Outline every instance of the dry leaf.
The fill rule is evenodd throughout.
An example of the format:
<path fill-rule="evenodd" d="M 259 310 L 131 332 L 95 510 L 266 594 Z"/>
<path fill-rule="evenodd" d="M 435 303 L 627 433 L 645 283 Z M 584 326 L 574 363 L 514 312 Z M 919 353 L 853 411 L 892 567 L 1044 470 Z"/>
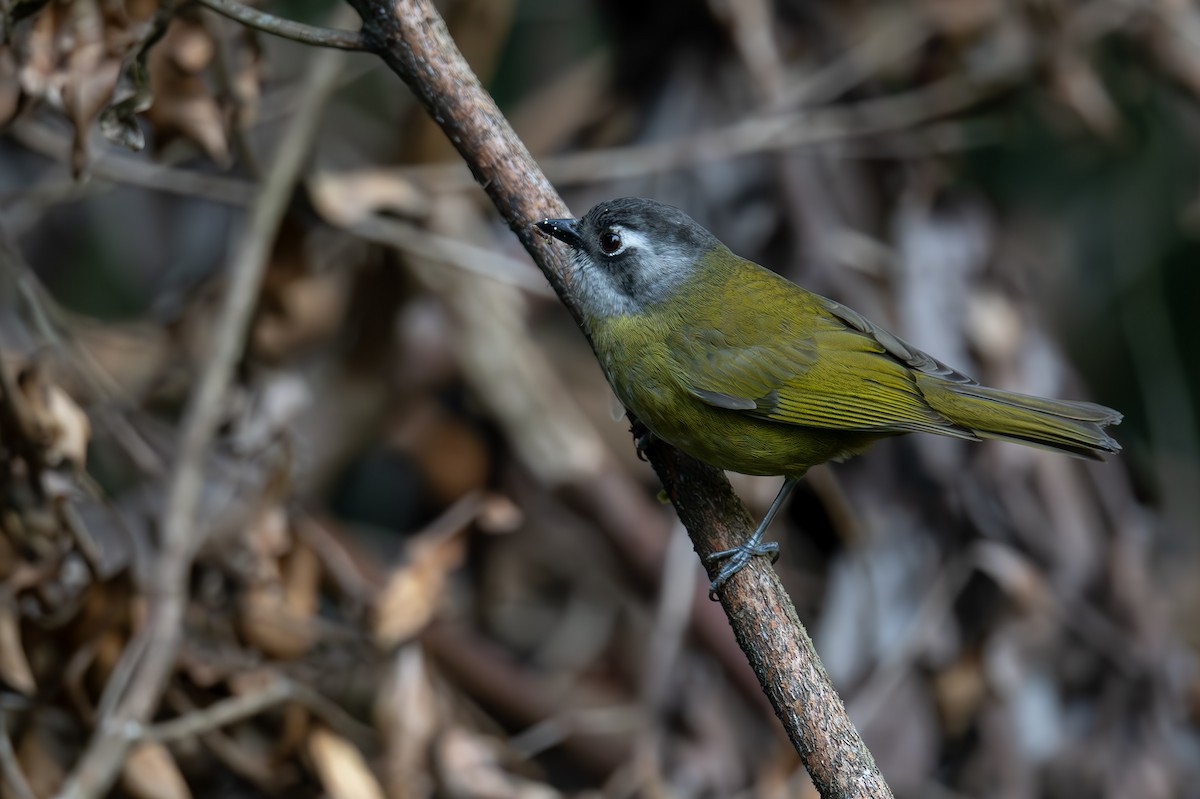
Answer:
<path fill-rule="evenodd" d="M 236 130 L 252 130 L 258 119 L 262 97 L 263 67 L 262 52 L 252 31 L 239 29 L 237 40 L 242 42 L 244 46 L 237 47 L 232 54 L 228 66 L 230 84 L 228 88 L 232 101 L 232 112 L 231 127 Z"/>
<path fill-rule="evenodd" d="M 252 573 L 256 582 L 265 582 L 278 583 L 281 578 L 278 561 L 291 550 L 292 544 L 287 511 L 281 505 L 271 505 L 260 510 L 245 532 L 245 541 L 254 561 Z"/>
<path fill-rule="evenodd" d="M 921 7 L 926 17 L 940 33 L 952 38 L 975 38 L 1004 19 L 1005 7 L 1003 0 L 922 0 Z"/>
<path fill-rule="evenodd" d="M 483 532 L 497 535 L 515 532 L 525 522 L 525 515 L 521 507 L 507 497 L 499 494 L 492 494 L 485 497 L 483 506 L 477 520 L 477 527 Z"/>
<path fill-rule="evenodd" d="M 324 728 L 316 727 L 308 738 L 308 750 L 318 777 L 331 799 L 385 799 L 385 795 L 379 783 L 368 767 L 362 754 L 350 742 Z"/>
<path fill-rule="evenodd" d="M 1015 361 L 1023 338 L 1024 326 L 1014 302 L 1007 295 L 995 290 L 982 288 L 969 296 L 970 306 L 966 315 L 967 330 L 971 343 L 979 352 L 984 361 L 997 364 L 1009 364 Z"/>
<path fill-rule="evenodd" d="M 302 352 L 334 335 L 343 323 L 348 299 L 348 288 L 344 272 L 332 271 L 328 272 L 303 274 L 270 284 L 270 298 L 263 303 L 265 309 L 256 317 L 252 335 L 252 343 L 255 356 L 274 363 Z"/>
<path fill-rule="evenodd" d="M 1114 138 L 1121 132 L 1120 115 L 1102 81 L 1089 62 L 1085 61 L 1082 55 L 1065 49 L 1051 64 L 1051 86 L 1059 101 L 1074 111 L 1082 122 L 1095 134 L 1110 139 Z"/>
<path fill-rule="evenodd" d="M 52 735 L 43 724 L 34 723 L 24 733 L 17 748 L 17 757 L 21 770 L 34 794 L 39 797 L 47 797 L 56 795 L 63 782 L 66 772 L 66 762 L 60 748 L 55 746 Z M 0 786 L 6 799 L 20 799 L 19 795 L 12 789 L 7 780 L 0 780 Z"/>
<path fill-rule="evenodd" d="M 124 653 L 129 637 L 122 631 L 115 629 L 108 629 L 103 632 L 96 642 L 95 647 L 95 654 L 91 668 L 91 673 L 97 685 L 102 686 L 106 683 L 116 665 Z"/>
<path fill-rule="evenodd" d="M 284 564 L 284 588 L 286 605 L 299 617 L 312 618 L 316 612 L 319 600 L 318 594 L 322 572 L 320 561 L 311 547 L 302 542 L 297 542 Z"/>
<path fill-rule="evenodd" d="M 146 111 L 146 118 L 153 123 L 164 141 L 180 135 L 198 144 L 213 161 L 224 167 L 232 163 L 223 114 L 203 75 L 215 52 L 211 38 L 202 24 L 177 15 L 172 21 L 163 40 L 151 51 L 149 65 L 151 85 L 155 98 L 154 105 Z"/>
<path fill-rule="evenodd" d="M 238 605 L 238 629 L 245 641 L 270 657 L 285 660 L 297 659 L 307 653 L 316 642 L 318 635 L 310 615 L 298 614 L 288 605 L 282 587 L 276 584 L 261 584 L 250 587 L 241 594 Z"/>
<path fill-rule="evenodd" d="M 76 403 L 44 374 L 43 370 L 36 366 L 28 366 L 18 377 L 18 384 L 25 398 L 32 420 L 36 426 L 45 462 L 52 467 L 68 463 L 80 467 L 84 465 L 91 432 L 89 418 Z"/>
<path fill-rule="evenodd" d="M 993 579 L 1023 613 L 1044 610 L 1053 605 L 1053 594 L 1043 575 L 1029 560 L 1012 548 L 1002 544 L 984 541 L 976 545 L 979 569 Z"/>
<path fill-rule="evenodd" d="M 73 165 L 76 174 L 83 173 L 87 164 L 87 139 L 92 122 L 110 103 L 126 60 L 133 58 L 151 34 L 150 22 L 155 8 L 153 4 L 126 2 L 116 6 L 91 0 L 74 0 L 69 3 L 48 3 L 37 12 L 31 24 L 18 28 L 13 52 L 23 56 L 17 65 L 17 78 L 24 95 L 42 100 L 63 112 L 74 126 Z"/>
<path fill-rule="evenodd" d="M 414 452 L 436 503 L 447 504 L 459 499 L 471 491 L 486 488 L 492 468 L 492 458 L 487 444 L 479 432 L 461 420 L 448 415 L 443 417 L 427 431 L 426 445 Z"/>
<path fill-rule="evenodd" d="M 0 678 L 10 687 L 28 698 L 36 693 L 36 683 L 22 643 L 18 619 L 14 608 L 7 602 L 0 602 Z"/>
<path fill-rule="evenodd" d="M 269 656 L 281 659 L 295 659 L 307 653 L 318 639 L 318 631 L 313 619 L 318 603 L 318 592 L 321 573 L 315 554 L 306 546 L 294 546 L 286 510 L 276 504 L 261 510 L 255 523 L 246 530 L 245 541 L 253 559 L 254 582 L 240 595 L 238 605 L 238 626 L 240 634 L 247 642 Z"/>
<path fill-rule="evenodd" d="M 424 796 L 431 794 L 428 758 L 431 743 L 442 722 L 421 647 L 415 643 L 398 648 L 393 658 L 391 667 L 376 698 L 374 712 L 376 723 L 383 735 L 387 786 L 389 795 L 397 797 Z"/>
<path fill-rule="evenodd" d="M 428 213 L 430 206 L 428 195 L 412 181 L 400 175 L 376 168 L 366 170 L 339 172 L 320 171 L 307 181 L 314 206 L 324 219 L 335 226 L 350 227 L 367 219 L 378 212 L 406 218 L 420 219 Z"/>
<path fill-rule="evenodd" d="M 964 733 L 977 716 L 988 695 L 988 681 L 977 652 L 967 651 L 956 661 L 935 675 L 933 683 L 934 693 L 944 728 L 951 735 L 957 736 Z"/>
<path fill-rule="evenodd" d="M 192 796 L 173 756 L 164 745 L 154 742 L 146 742 L 137 745 L 132 749 L 124 765 L 122 773 L 122 788 L 135 799 L 188 799 Z"/>
<path fill-rule="evenodd" d="M 111 384 L 120 390 L 122 399 L 137 402 L 160 380 L 167 369 L 177 364 L 178 354 L 164 329 L 159 325 L 130 323 L 121 325 L 87 326 L 77 331 L 73 342 L 83 353 L 82 357 L 94 363 L 97 370 L 111 378 Z M 104 396 L 89 396 L 86 392 L 93 389 L 84 381 L 67 382 L 69 375 L 64 373 L 64 385 L 83 402 L 105 400 Z"/>
<path fill-rule="evenodd" d="M 449 729 L 438 741 L 436 756 L 442 792 L 453 799 L 551 799 L 561 794 L 546 785 L 523 779 L 502 769 L 498 756 L 500 749 L 498 742 L 473 733 L 461 727 Z"/>
<path fill-rule="evenodd" d="M 289 438 L 293 426 L 313 401 L 313 386 L 308 378 L 291 372 L 281 371 L 267 380 L 250 398 L 246 412 L 237 414 L 232 420 L 230 443 L 234 451 L 241 453 L 264 452 L 273 442 Z"/>
<path fill-rule="evenodd" d="M 273 743 L 272 758 L 278 760 L 291 756 L 295 752 L 301 749 L 312 726 L 312 718 L 308 708 L 298 703 L 288 703 L 282 707 L 282 718 L 279 729 L 279 734 Z"/>
<path fill-rule="evenodd" d="M 448 536 L 444 534 L 429 538 L 418 537 L 411 542 L 409 562 L 392 572 L 375 605 L 373 621 L 373 634 L 376 644 L 383 648 L 390 648 L 413 636 L 428 623 L 439 605 L 448 573 L 461 563 L 465 549 L 461 527 L 456 533 Z"/>
<path fill-rule="evenodd" d="M 398 428 L 395 437 L 395 442 L 415 459 L 427 484 L 431 502 L 436 505 L 445 505 L 454 502 L 473 490 L 486 488 L 492 467 L 492 458 L 487 444 L 477 430 L 438 406 L 430 404 L 419 413 L 411 413 L 404 424 Z"/>

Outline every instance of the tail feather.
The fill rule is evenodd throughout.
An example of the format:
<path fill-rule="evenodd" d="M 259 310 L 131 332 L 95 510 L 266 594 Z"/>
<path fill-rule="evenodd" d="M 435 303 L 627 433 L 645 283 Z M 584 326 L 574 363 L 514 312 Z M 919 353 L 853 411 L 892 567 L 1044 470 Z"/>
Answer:
<path fill-rule="evenodd" d="M 1007 440 L 1101 461 L 1104 454 L 1120 452 L 1121 446 L 1102 429 L 1120 422 L 1123 416 L 1115 410 L 1093 403 L 1050 399 L 1010 392 L 983 386 L 950 382 L 934 376 L 917 375 L 917 383 L 930 406 L 951 421 L 970 430 L 981 437 Z"/>

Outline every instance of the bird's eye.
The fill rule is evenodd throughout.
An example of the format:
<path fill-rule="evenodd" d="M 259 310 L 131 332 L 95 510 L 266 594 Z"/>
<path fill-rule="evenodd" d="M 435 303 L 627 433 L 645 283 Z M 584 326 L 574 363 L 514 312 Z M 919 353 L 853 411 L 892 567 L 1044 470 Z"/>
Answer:
<path fill-rule="evenodd" d="M 624 244 L 620 235 L 614 230 L 610 228 L 602 233 L 599 238 L 599 245 L 601 250 L 604 254 L 612 256 L 617 254 L 624 248 Z"/>

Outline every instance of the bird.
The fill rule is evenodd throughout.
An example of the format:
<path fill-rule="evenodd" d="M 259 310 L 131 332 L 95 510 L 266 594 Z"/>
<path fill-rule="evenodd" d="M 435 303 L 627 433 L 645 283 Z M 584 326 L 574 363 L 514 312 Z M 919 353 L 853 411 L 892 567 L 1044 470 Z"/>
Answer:
<path fill-rule="evenodd" d="M 778 556 L 778 543 L 763 541 L 766 529 L 797 483 L 812 466 L 857 455 L 877 440 L 918 431 L 965 440 L 1000 439 L 1099 461 L 1122 448 L 1103 428 L 1120 423 L 1120 412 L 1092 402 L 1051 399 L 984 386 L 839 303 L 809 291 L 770 270 L 737 255 L 682 210 L 650 199 L 629 197 L 599 203 L 580 218 L 547 218 L 534 223 L 538 231 L 569 246 L 569 273 L 584 326 L 604 374 L 639 431 L 639 453 L 650 435 L 718 468 L 753 475 L 783 476 L 784 482 L 756 530 L 741 545 L 708 555 L 709 563 L 720 563 L 709 588 L 712 597 L 755 556 Z"/>

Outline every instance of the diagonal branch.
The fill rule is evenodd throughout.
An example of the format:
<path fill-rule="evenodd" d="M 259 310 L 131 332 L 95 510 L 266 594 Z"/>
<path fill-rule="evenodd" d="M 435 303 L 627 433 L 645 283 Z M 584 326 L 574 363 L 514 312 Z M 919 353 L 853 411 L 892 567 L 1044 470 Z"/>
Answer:
<path fill-rule="evenodd" d="M 570 215 L 562 201 L 465 62 L 430 0 L 350 0 L 364 21 L 363 34 L 368 45 L 404 80 L 461 154 L 473 174 L 581 326 L 585 327 L 568 270 L 550 245 L 535 233 L 531 223 L 543 218 Z M 764 559 L 757 559 L 722 590 L 721 600 L 739 642 L 753 666 L 763 688 L 823 797 L 891 797 L 868 751 L 853 726 L 779 580 Z M 730 547 L 743 540 L 754 526 L 719 470 L 702 464 L 659 442 L 646 451 L 700 554 Z"/>

